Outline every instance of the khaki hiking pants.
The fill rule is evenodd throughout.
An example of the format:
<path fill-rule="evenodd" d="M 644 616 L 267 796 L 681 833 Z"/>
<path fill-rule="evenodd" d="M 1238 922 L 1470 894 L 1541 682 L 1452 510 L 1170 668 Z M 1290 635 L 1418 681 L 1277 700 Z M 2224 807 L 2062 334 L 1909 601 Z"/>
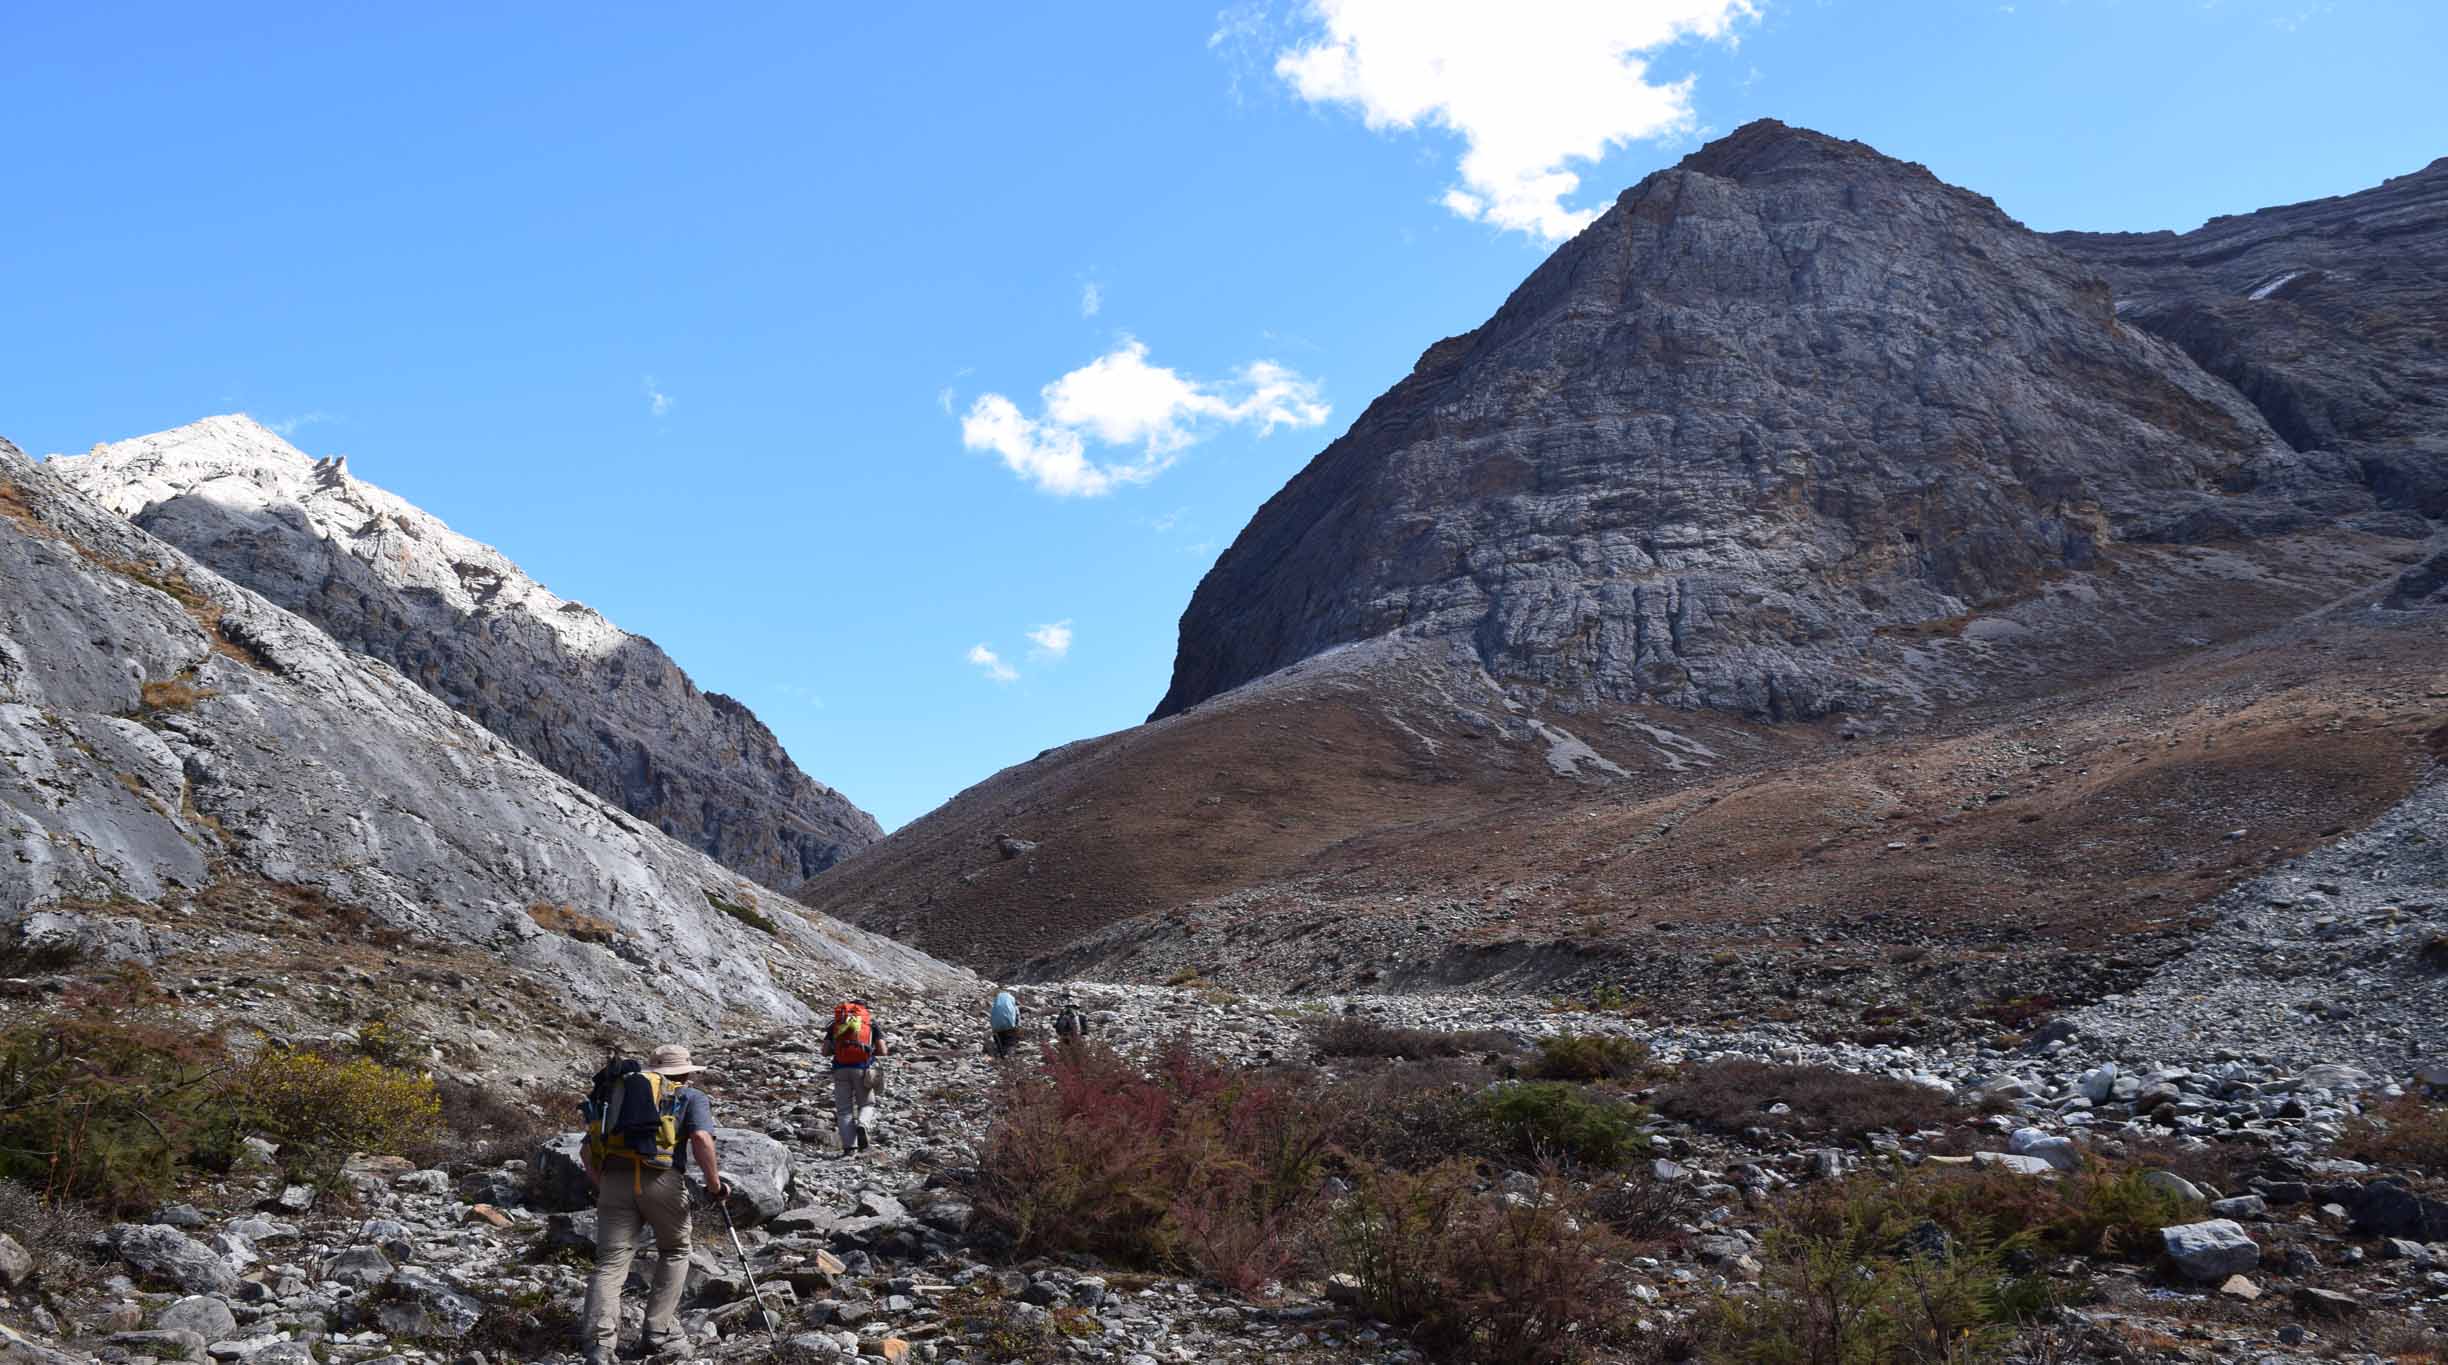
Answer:
<path fill-rule="evenodd" d="M 596 1265 L 589 1282 L 583 1326 L 589 1347 L 609 1357 L 616 1348 L 622 1294 L 640 1239 L 651 1228 L 658 1255 L 646 1312 L 644 1338 L 658 1346 L 681 1335 L 676 1313 L 685 1283 L 691 1246 L 691 1221 L 683 1171 L 645 1168 L 614 1158 L 605 1163 L 597 1208 Z"/>
<path fill-rule="evenodd" d="M 855 1150 L 861 1130 L 872 1126 L 876 1117 L 875 1098 L 880 1088 L 875 1066 L 871 1063 L 868 1067 L 836 1067 L 831 1072 L 838 1136 L 844 1152 Z"/>

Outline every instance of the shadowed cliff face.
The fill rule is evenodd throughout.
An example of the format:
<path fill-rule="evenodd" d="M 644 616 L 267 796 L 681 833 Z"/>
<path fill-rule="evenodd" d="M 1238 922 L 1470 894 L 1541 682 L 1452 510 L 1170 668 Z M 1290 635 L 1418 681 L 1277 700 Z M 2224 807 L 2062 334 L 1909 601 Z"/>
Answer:
<path fill-rule="evenodd" d="M 733 698 L 704 692 L 652 641 L 624 632 L 584 605 L 557 599 L 496 550 L 467 539 L 406 501 L 349 476 L 343 460 L 314 461 L 244 417 L 220 417 L 51 462 L 49 467 L 88 494 L 228 576 L 316 623 L 347 647 L 390 663 L 419 685 L 560 773 L 747 876 L 786 892 L 881 836 L 874 818 L 797 768 L 765 725 Z"/>
<path fill-rule="evenodd" d="M 1842 712 L 1901 718 L 1939 704 L 1883 636 L 2028 598 L 2053 581 L 2114 570 L 2122 545 L 2248 539 L 2385 515 L 2367 467 L 2338 453 L 2292 446 L 2247 398 L 2163 337 L 2120 320 L 2099 269 L 2012 221 L 1991 202 L 1857 144 L 1759 122 L 1646 179 L 1540 267 L 1483 327 L 1429 348 L 1416 368 L 1262 509 L 1199 587 L 1185 614 L 1164 717 L 1328 647 L 1393 632 L 1465 642 L 1498 681 L 1558 702 L 1667 703 L 1779 721 Z"/>
<path fill-rule="evenodd" d="M 2356 194 L 2218 218 L 2188 233 L 2054 234 L 2050 242 L 2104 273 L 2115 288 L 2119 318 L 2176 343 L 2204 369 L 2236 387 L 2294 449 L 2346 459 L 2389 504 L 2432 518 L 2448 517 L 2448 157 Z"/>

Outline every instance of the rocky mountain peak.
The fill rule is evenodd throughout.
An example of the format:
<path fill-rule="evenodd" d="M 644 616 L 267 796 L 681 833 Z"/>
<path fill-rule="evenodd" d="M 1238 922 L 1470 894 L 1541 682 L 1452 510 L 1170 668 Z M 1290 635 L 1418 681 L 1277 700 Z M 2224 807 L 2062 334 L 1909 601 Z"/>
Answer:
<path fill-rule="evenodd" d="M 1535 270 L 1484 326 L 1441 343 L 1260 511 L 1202 583 L 1184 615 L 1173 683 L 1156 712 L 1166 716 L 1335 645 L 1396 633 L 1466 642 L 1498 681 L 1547 699 L 1701 706 L 1769 719 L 1917 714 L 1978 689 L 1978 676 L 1938 669 L 1910 638 L 1929 624 L 2064 599 L 2137 545 L 2275 537 L 2385 509 L 2358 467 L 2289 445 L 2245 395 L 2152 331 L 2121 324 L 2101 269 L 2022 227 L 1987 200 L 1865 146 L 1763 120 L 1644 180 Z"/>
<path fill-rule="evenodd" d="M 225 415 L 49 461 L 51 471 L 107 507 L 320 626 L 347 647 L 385 662 L 556 771 L 756 880 L 786 892 L 881 836 L 874 818 L 798 769 L 766 726 L 738 702 L 702 692 L 654 642 L 623 630 L 591 608 L 552 593 L 499 551 L 459 533 L 405 499 L 350 475 L 344 456 L 317 460 L 244 415 Z"/>

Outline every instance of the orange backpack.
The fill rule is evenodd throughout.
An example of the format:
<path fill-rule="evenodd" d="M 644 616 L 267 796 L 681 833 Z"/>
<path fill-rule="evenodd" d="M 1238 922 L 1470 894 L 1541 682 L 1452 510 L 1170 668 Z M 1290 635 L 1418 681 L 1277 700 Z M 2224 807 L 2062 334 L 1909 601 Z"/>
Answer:
<path fill-rule="evenodd" d="M 873 1033 L 871 1017 L 865 1007 L 855 1002 L 845 1002 L 836 1007 L 828 1036 L 831 1046 L 831 1055 L 835 1065 L 854 1066 L 871 1061 L 873 1054 Z"/>

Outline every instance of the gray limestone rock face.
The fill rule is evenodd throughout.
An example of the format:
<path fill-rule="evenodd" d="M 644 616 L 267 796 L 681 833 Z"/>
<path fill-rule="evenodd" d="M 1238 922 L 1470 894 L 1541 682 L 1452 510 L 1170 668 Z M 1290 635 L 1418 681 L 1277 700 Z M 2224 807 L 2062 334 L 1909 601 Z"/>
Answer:
<path fill-rule="evenodd" d="M 973 989 L 974 978 L 914 950 L 801 909 L 559 775 L 402 677 L 116 516 L 0 441 L 0 907 L 0 930 L 60 948 L 150 959 L 180 946 L 182 930 L 111 912 L 112 905 L 184 903 L 215 887 L 258 884 L 379 926 L 408 943 L 477 947 L 586 1017 L 631 1030 L 679 1037 L 747 1017 L 767 1024 L 808 1018 L 798 992 L 882 987 Z"/>
<path fill-rule="evenodd" d="M 2293 451 L 2308 461 L 2344 462 L 2393 509 L 2435 519 L 2448 516 L 2448 410 L 2438 397 L 2448 390 L 2448 355 L 2437 342 L 2448 330 L 2448 157 L 2355 194 L 2215 218 L 2189 233 L 2055 233 L 2048 240 L 2109 278 L 2121 321 L 2167 339 L 2250 400 Z M 2419 519 L 2389 521 L 2409 537 L 2426 534 Z"/>
<path fill-rule="evenodd" d="M 2368 519 L 2372 534 L 2422 534 L 2436 458 L 2374 462 L 2363 451 L 2285 437 L 2246 394 L 2158 328 L 2121 316 L 2099 265 L 2013 221 L 1990 201 L 1860 145 L 1761 121 L 1645 179 L 1537 269 L 1485 325 L 1427 349 L 1416 368 L 1266 504 L 1204 579 L 1183 616 L 1173 681 L 1155 714 L 1164 717 L 1337 645 L 1397 633 L 1465 642 L 1499 682 L 1561 701 L 1663 702 L 1778 720 L 1922 706 L 1911 649 L 1895 636 L 2068 589 L 2113 571 L 2124 546 L 2250 541 Z"/>
<path fill-rule="evenodd" d="M 786 892 L 882 836 L 874 818 L 800 771 L 750 709 L 725 695 L 701 692 L 654 642 L 622 631 L 589 607 L 555 597 L 496 550 L 454 532 L 431 514 L 349 474 L 344 458 L 313 460 L 249 418 L 227 415 L 46 462 L 59 477 L 230 579 L 316 624 L 349 649 L 373 656 L 569 779 L 762 884 Z"/>

